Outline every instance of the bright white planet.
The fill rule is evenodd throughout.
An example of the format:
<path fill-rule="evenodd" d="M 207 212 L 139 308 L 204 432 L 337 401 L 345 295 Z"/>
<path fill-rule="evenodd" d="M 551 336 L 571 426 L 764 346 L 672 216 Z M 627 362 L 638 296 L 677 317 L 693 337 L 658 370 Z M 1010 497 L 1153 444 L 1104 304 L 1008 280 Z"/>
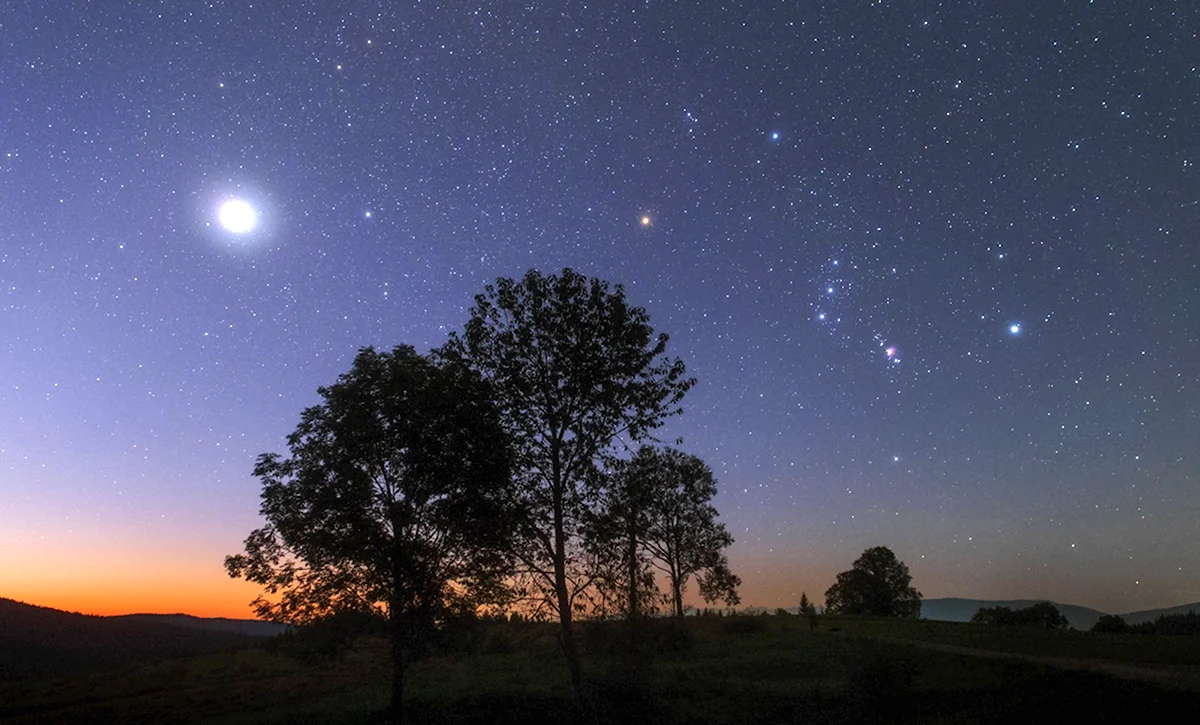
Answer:
<path fill-rule="evenodd" d="M 254 208 L 247 202 L 241 199 L 232 199 L 222 204 L 219 210 L 219 219 L 222 226 L 227 230 L 236 234 L 243 234 L 253 229 L 257 222 L 257 214 Z"/>

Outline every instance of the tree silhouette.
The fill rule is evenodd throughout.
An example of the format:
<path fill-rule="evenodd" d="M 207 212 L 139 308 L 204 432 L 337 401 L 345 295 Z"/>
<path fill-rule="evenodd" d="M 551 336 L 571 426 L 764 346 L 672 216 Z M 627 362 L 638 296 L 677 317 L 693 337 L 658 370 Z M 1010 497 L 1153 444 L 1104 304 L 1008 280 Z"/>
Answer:
<path fill-rule="evenodd" d="M 987 607 L 979 609 L 972 617 L 970 621 L 974 624 L 980 624 L 1014 626 L 1033 626 L 1054 629 L 1064 629 L 1070 626 L 1066 617 L 1050 602 L 1039 602 L 1027 607 L 1014 610 L 1004 606 Z"/>
<path fill-rule="evenodd" d="M 818 620 L 816 608 L 807 597 L 806 592 L 802 592 L 802 596 L 800 601 L 798 613 L 807 619 L 810 629 L 816 629 Z"/>
<path fill-rule="evenodd" d="M 1101 615 L 1091 629 L 1092 632 L 1111 633 L 1120 633 L 1129 631 L 1129 627 L 1124 618 L 1118 615 Z"/>
<path fill-rule="evenodd" d="M 631 474 L 643 478 L 653 491 L 645 543 L 655 565 L 668 577 L 674 616 L 684 616 L 682 597 L 688 582 L 693 576 L 697 579 L 701 596 L 710 604 L 721 600 L 729 607 L 741 603 L 737 590 L 742 580 L 730 571 L 724 550 L 733 544 L 733 538 L 717 519 L 718 513 L 710 502 L 716 493 L 716 482 L 710 468 L 699 458 L 670 448 L 659 450 L 644 446 L 635 457 Z"/>
<path fill-rule="evenodd" d="M 643 445 L 631 460 L 615 462 L 605 490 L 599 495 L 600 509 L 589 528 L 589 539 L 602 547 L 621 547 L 616 553 L 625 563 L 629 573 L 624 580 L 629 596 L 630 610 L 636 612 L 639 591 L 644 591 L 644 586 L 629 587 L 629 581 L 648 580 L 651 587 L 655 584 L 651 566 L 667 576 L 672 614 L 677 617 L 684 617 L 683 594 L 691 577 L 697 578 L 702 597 L 709 603 L 723 601 L 731 607 L 741 602 L 737 592 L 741 580 L 730 571 L 724 551 L 734 540 L 717 518 L 718 513 L 710 502 L 716 492 L 716 481 L 709 467 L 699 458 L 671 448 L 659 449 Z"/>
<path fill-rule="evenodd" d="M 268 453 L 259 457 L 253 473 L 262 481 L 261 512 L 268 522 L 245 540 L 245 553 L 224 560 L 229 576 L 261 584 L 270 597 L 260 597 L 252 604 L 261 618 L 301 624 L 340 610 L 386 611 L 389 616 L 393 665 L 392 717 L 401 720 L 405 665 L 424 648 L 430 628 L 452 611 L 473 611 L 478 604 L 505 598 L 504 578 L 511 572 L 505 517 L 512 491 L 509 444 L 486 385 L 464 365 L 420 356 L 411 347 L 401 346 L 387 354 L 365 347 L 334 385 L 318 389 L 322 402 L 303 411 L 300 422 L 288 439 L 290 458 Z"/>
<path fill-rule="evenodd" d="M 514 443 L 523 516 L 517 531 L 522 541 L 515 549 L 532 596 L 557 615 L 561 630 L 560 642 L 577 691 L 582 678 L 573 631 L 573 615 L 594 578 L 581 539 L 584 484 L 604 456 L 612 454 L 617 438 L 641 442 L 669 416 L 682 412 L 678 405 L 693 383 L 681 361 L 665 357 L 668 336 L 653 333 L 646 310 L 628 305 L 622 285 L 610 290 L 608 283 L 564 268 L 562 274 L 546 276 L 532 269 L 519 281 L 502 278 L 477 296 L 462 337 L 453 336 L 445 351 L 461 357 L 495 387 L 506 427 Z"/>
<path fill-rule="evenodd" d="M 825 594 L 827 612 L 835 614 L 856 614 L 880 616 L 919 617 L 922 594 L 911 586 L 911 576 L 907 567 L 886 547 L 879 546 L 868 549 L 854 562 L 852 569 L 838 574 L 836 581 Z"/>
<path fill-rule="evenodd" d="M 659 590 L 645 548 L 652 511 L 653 490 L 645 476 L 632 475 L 633 461 L 610 460 L 607 475 L 594 476 L 588 491 L 589 506 L 585 512 L 584 529 L 585 546 L 595 571 L 597 615 L 625 614 L 631 627 L 631 645 L 637 646 L 632 630 L 641 614 L 654 614 L 665 599 Z"/>

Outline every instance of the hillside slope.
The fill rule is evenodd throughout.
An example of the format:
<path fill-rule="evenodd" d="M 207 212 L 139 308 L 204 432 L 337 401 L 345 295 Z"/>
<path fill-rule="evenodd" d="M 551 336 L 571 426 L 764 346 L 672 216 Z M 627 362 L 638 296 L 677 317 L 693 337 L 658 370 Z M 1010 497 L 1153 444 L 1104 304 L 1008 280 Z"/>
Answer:
<path fill-rule="evenodd" d="M 1015 609 L 1028 607 L 1042 600 L 979 600 L 955 598 L 926 599 L 922 603 L 921 618 L 943 621 L 966 622 L 981 608 L 1001 606 Z M 1084 630 L 1090 629 L 1104 612 L 1081 606 L 1052 602 L 1065 617 L 1073 628 Z"/>
<path fill-rule="evenodd" d="M 0 597 L 0 680 L 34 676 L 52 676 L 200 653 L 247 645 L 254 639 L 243 633 L 180 626 L 166 622 L 141 620 L 136 618 L 91 616 L 31 605 Z"/>

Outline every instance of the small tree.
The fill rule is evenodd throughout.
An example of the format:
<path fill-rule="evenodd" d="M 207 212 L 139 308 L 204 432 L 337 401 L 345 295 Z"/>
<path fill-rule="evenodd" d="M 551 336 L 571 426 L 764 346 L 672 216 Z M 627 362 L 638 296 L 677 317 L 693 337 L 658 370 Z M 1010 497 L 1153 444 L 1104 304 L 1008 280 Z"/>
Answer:
<path fill-rule="evenodd" d="M 431 627 L 454 610 L 474 611 L 477 604 L 504 600 L 504 579 L 510 572 L 507 514 L 511 490 L 509 446 L 486 385 L 465 367 L 420 356 L 410 347 L 398 347 L 386 354 L 365 347 L 355 358 L 352 369 L 331 386 L 318 389 L 323 402 L 307 409 L 288 440 L 291 456 L 261 455 L 253 472 L 263 483 L 261 512 L 268 523 L 248 536 L 243 554 L 226 557 L 228 575 L 261 584 L 271 598 L 259 597 L 253 604 L 258 616 L 272 621 L 302 623 L 339 610 L 387 611 L 390 622 L 393 668 L 392 717 L 401 721 L 405 669 L 410 658 L 421 653 Z"/>
<path fill-rule="evenodd" d="M 671 448 L 659 449 L 644 445 L 629 462 L 621 462 L 603 500 L 604 511 L 598 521 L 607 522 L 614 513 L 636 507 L 637 519 L 626 524 L 639 532 L 635 549 L 645 551 L 645 559 L 667 577 L 672 614 L 679 618 L 684 616 L 683 594 L 691 577 L 697 579 L 701 596 L 710 604 L 721 600 L 731 607 L 741 602 L 737 592 L 741 579 L 730 571 L 724 551 L 734 540 L 717 518 L 719 514 L 710 502 L 716 493 L 716 482 L 711 470 L 699 458 Z M 612 526 L 595 528 L 595 538 L 600 541 L 611 537 Z"/>
<path fill-rule="evenodd" d="M 1011 625 L 1016 623 L 1016 619 L 1014 611 L 1010 607 L 1000 606 L 984 607 L 977 610 L 970 620 L 970 624 L 999 625 Z"/>
<path fill-rule="evenodd" d="M 856 614 L 878 616 L 919 617 L 921 604 L 921 593 L 911 586 L 911 575 L 906 565 L 895 557 L 894 553 L 886 547 L 879 546 L 868 549 L 854 562 L 852 569 L 839 574 L 834 584 L 825 594 L 827 612 L 835 614 Z"/>
<path fill-rule="evenodd" d="M 623 613 L 633 629 L 640 615 L 656 613 L 663 600 L 645 549 L 652 514 L 653 496 L 652 481 L 643 476 L 634 475 L 632 461 L 612 460 L 608 476 L 597 476 L 590 488 L 591 507 L 587 510 L 584 537 L 596 576 L 597 592 L 597 614 Z"/>
<path fill-rule="evenodd" d="M 1091 632 L 1108 633 L 1121 633 L 1129 631 L 1129 627 L 1124 619 L 1118 615 L 1102 615 L 1093 626 Z"/>
<path fill-rule="evenodd" d="M 809 625 L 810 629 L 816 629 L 818 620 L 816 608 L 807 597 L 806 592 L 802 592 L 799 608 L 799 614 L 805 617 Z"/>

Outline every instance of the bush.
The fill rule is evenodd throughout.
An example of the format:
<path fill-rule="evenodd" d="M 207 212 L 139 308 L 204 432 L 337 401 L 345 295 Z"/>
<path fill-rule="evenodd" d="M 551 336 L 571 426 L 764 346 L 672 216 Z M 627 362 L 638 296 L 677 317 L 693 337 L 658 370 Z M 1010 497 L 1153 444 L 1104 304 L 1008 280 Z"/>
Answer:
<path fill-rule="evenodd" d="M 333 659 L 349 648 L 358 637 L 371 635 L 386 636 L 388 629 L 386 619 L 379 614 L 354 610 L 343 610 L 290 630 L 267 643 L 268 649 L 310 664 Z"/>
<path fill-rule="evenodd" d="M 1051 602 L 1039 602 L 1029 607 L 1015 610 L 1008 607 L 1000 606 L 979 609 L 971 619 L 971 624 L 1001 625 L 1006 626 L 1033 626 L 1051 629 L 1064 629 L 1069 628 L 1069 622 Z"/>
<path fill-rule="evenodd" d="M 1123 618 L 1118 615 L 1102 615 L 1091 629 L 1092 632 L 1107 633 L 1117 633 L 1129 631 L 1129 627 Z"/>

